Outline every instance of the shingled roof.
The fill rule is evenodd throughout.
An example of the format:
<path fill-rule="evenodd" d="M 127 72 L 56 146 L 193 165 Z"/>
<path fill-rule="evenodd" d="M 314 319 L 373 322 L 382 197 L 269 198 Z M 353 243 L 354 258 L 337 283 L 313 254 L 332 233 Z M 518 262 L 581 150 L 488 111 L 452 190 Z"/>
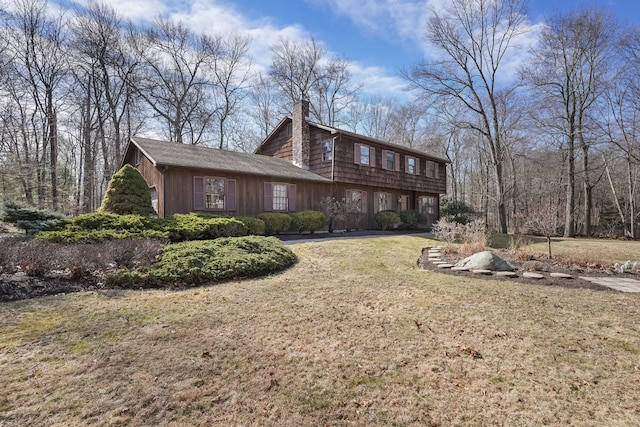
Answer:
<path fill-rule="evenodd" d="M 145 156 L 156 166 L 167 166 L 214 170 L 220 171 L 235 172 L 272 177 L 322 182 L 331 182 L 330 180 L 314 173 L 297 167 L 285 160 L 267 156 L 215 149 L 207 147 L 175 143 L 138 137 L 131 138 L 131 143 L 140 149 Z"/>

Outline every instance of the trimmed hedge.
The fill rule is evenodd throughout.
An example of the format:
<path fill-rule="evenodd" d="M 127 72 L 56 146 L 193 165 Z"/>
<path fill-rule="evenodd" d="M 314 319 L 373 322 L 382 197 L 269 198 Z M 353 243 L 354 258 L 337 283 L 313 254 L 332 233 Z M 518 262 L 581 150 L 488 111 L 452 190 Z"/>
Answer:
<path fill-rule="evenodd" d="M 400 215 L 396 212 L 391 210 L 379 211 L 375 216 L 375 219 L 378 225 L 382 230 L 386 230 L 394 228 L 401 224 L 401 220 Z"/>
<path fill-rule="evenodd" d="M 242 222 L 247 228 L 247 234 L 252 235 L 265 235 L 265 225 L 264 221 L 255 217 L 243 216 L 234 218 Z"/>
<path fill-rule="evenodd" d="M 323 228 L 325 221 L 325 217 L 322 212 L 311 210 L 307 210 L 290 214 L 292 219 L 291 228 L 299 233 L 308 232 L 312 234 L 317 231 Z"/>
<path fill-rule="evenodd" d="M 278 213 L 270 212 L 268 213 L 262 213 L 258 215 L 258 218 L 264 222 L 265 226 L 265 234 L 270 235 L 281 233 L 290 230 L 292 220 L 291 216 L 285 213 Z"/>
<path fill-rule="evenodd" d="M 176 243 L 166 246 L 162 252 L 161 260 L 147 268 L 136 271 L 119 270 L 107 277 L 107 284 L 125 287 L 154 287 L 169 283 L 188 285 L 194 285 L 240 278 L 256 277 L 280 271 L 292 265 L 297 259 L 294 253 L 283 243 L 274 237 L 252 236 L 234 238 L 223 238 L 205 241 Z"/>
<path fill-rule="evenodd" d="M 62 230 L 44 231 L 37 233 L 36 239 L 66 244 L 75 243 L 86 243 L 110 240 L 131 239 L 143 239 L 148 238 L 165 240 L 169 239 L 169 233 L 163 230 L 155 228 L 157 221 L 140 215 L 121 215 L 103 212 L 82 214 L 67 221 L 65 226 Z"/>
<path fill-rule="evenodd" d="M 247 226 L 237 219 L 224 217 L 211 217 L 193 213 L 188 214 L 175 214 L 162 220 L 157 221 L 159 230 L 168 232 L 169 239 L 173 242 L 178 242 L 192 240 L 198 240 L 215 239 L 221 237 L 234 237 L 245 236 L 247 233 Z"/>

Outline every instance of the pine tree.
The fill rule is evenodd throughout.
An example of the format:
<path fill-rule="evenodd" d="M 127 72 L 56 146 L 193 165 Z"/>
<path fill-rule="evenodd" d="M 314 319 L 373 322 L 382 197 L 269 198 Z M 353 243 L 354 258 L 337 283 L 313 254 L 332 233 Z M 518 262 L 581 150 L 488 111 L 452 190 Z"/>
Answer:
<path fill-rule="evenodd" d="M 109 182 L 107 190 L 98 212 L 108 212 L 122 215 L 131 214 L 135 214 L 145 216 L 155 216 L 156 212 L 153 208 L 151 200 L 151 194 L 147 183 L 142 175 L 132 166 L 127 164 L 115 173 Z"/>

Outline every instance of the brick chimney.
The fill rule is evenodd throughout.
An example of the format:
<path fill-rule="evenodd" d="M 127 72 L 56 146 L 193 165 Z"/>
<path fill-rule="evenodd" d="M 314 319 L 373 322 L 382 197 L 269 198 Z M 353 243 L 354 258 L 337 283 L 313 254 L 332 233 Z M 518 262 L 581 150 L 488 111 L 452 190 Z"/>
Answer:
<path fill-rule="evenodd" d="M 309 102 L 305 100 L 294 102 L 293 109 L 292 128 L 293 164 L 303 169 L 309 170 L 310 156 L 310 134 L 309 125 L 307 120 L 309 115 Z"/>

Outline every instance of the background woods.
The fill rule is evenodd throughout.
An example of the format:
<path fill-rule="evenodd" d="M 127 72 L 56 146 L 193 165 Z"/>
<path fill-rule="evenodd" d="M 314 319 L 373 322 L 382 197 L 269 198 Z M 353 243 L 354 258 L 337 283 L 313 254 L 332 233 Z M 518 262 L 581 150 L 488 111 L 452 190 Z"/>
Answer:
<path fill-rule="evenodd" d="M 111 176 L 118 169 L 128 138 L 136 134 L 167 139 L 173 142 L 252 152 L 299 99 L 310 99 L 311 120 L 435 154 L 448 159 L 448 202 L 462 203 L 481 213 L 491 228 L 504 232 L 526 232 L 528 213 L 540 212 L 565 236 L 621 233 L 637 239 L 639 165 L 640 57 L 640 30 L 622 25 L 606 8 L 584 7 L 551 16 L 536 30 L 530 25 L 525 0 L 451 0 L 446 8 L 433 12 L 423 32 L 432 48 L 428 57 L 401 72 L 408 90 L 395 98 L 372 97 L 364 90 L 367 83 L 354 79 L 350 59 L 328 52 L 320 41 L 280 39 L 270 46 L 271 65 L 261 68 L 250 55 L 253 40 L 241 33 L 197 33 L 179 20 L 160 17 L 145 25 L 134 25 L 105 3 L 60 10 L 43 0 L 15 0 L 0 4 L 0 191 L 2 198 L 71 214 L 96 211 Z M 513 53 L 524 49 L 523 39 L 530 36 L 535 35 L 524 61 L 513 64 Z"/>

